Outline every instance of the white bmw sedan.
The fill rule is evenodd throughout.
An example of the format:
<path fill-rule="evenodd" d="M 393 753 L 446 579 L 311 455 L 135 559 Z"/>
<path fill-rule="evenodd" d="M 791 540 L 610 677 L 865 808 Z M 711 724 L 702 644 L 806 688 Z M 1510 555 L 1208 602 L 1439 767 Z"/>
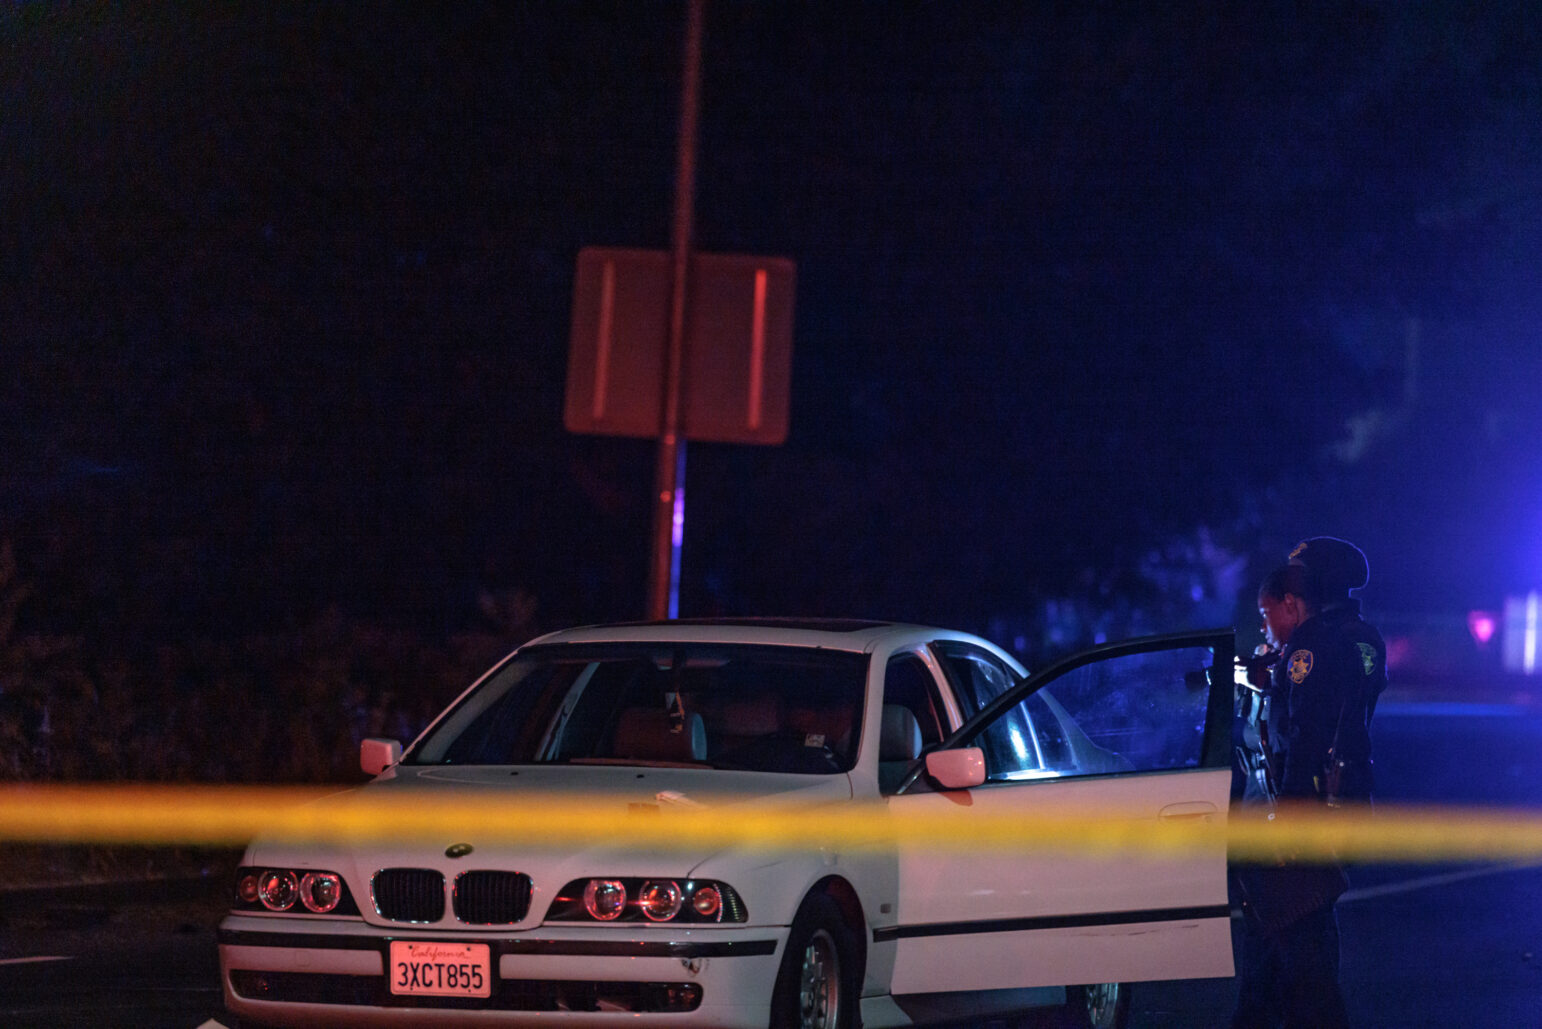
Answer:
<path fill-rule="evenodd" d="M 605 797 L 618 803 L 616 838 L 600 846 L 539 839 L 520 846 L 469 823 L 446 838 L 326 847 L 257 841 L 248 849 L 218 941 L 226 1006 L 242 1025 L 840 1028 L 973 1022 L 1048 1005 L 1067 1005 L 1081 1025 L 1121 1026 L 1133 981 L 1232 975 L 1224 844 L 1198 851 L 1091 855 L 1050 848 L 970 851 L 909 838 L 879 849 L 814 837 L 769 849 L 630 845 L 623 825 L 641 812 L 715 811 L 730 820 L 766 808 L 831 812 L 843 805 L 920 816 L 968 811 L 990 819 L 1056 811 L 1112 811 L 1140 826 L 1220 824 L 1228 813 L 1233 640 L 1230 629 L 1177 634 L 1099 646 L 1030 676 L 1000 647 L 961 632 L 873 621 L 711 620 L 586 627 L 548 635 L 522 646 L 465 692 L 404 752 L 397 741 L 365 740 L 361 763 L 375 778 L 358 793 L 425 803 L 469 790 L 514 798 Z"/>

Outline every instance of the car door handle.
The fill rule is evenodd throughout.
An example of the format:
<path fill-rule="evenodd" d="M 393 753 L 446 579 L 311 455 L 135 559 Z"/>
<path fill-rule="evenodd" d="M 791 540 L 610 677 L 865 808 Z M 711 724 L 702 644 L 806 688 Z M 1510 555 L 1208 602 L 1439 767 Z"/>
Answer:
<path fill-rule="evenodd" d="M 1190 801 L 1171 804 L 1163 807 L 1159 812 L 1159 818 L 1166 820 L 1190 820 L 1194 819 L 1209 820 L 1217 813 L 1217 808 L 1213 803 L 1201 801 Z"/>

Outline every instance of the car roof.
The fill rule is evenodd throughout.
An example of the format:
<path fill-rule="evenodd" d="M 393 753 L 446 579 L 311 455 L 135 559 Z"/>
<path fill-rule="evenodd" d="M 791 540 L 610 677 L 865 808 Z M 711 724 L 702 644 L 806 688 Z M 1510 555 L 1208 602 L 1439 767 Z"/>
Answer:
<path fill-rule="evenodd" d="M 736 643 L 809 647 L 863 653 L 875 649 L 881 641 L 896 643 L 911 639 L 975 639 L 968 634 L 922 625 L 887 621 L 831 618 L 729 617 L 617 623 L 586 626 L 553 632 L 528 642 L 525 647 L 576 643 L 643 642 L 671 642 Z"/>

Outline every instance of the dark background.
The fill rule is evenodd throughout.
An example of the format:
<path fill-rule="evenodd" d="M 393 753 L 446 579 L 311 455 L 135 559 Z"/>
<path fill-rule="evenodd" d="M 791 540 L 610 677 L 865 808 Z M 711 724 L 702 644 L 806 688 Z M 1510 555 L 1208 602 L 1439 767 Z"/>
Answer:
<path fill-rule="evenodd" d="M 851 614 L 923 620 L 983 631 L 1033 658 L 1105 634 L 1236 622 L 1251 632 L 1255 582 L 1303 535 L 1347 535 L 1371 555 L 1370 609 L 1454 618 L 1542 583 L 1542 264 L 1542 10 L 1529 3 L 1329 2 L 1317 4 L 708 4 L 695 234 L 699 249 L 790 256 L 799 266 L 790 440 L 781 448 L 691 445 L 680 613 Z M 11 547 L 10 666 L 47 643 L 81 650 L 99 696 L 108 665 L 179 696 L 206 687 L 237 641 L 282 636 L 319 661 L 329 640 L 377 632 L 433 646 L 475 632 L 509 647 L 537 629 L 645 614 L 654 452 L 651 442 L 567 435 L 561 420 L 574 261 L 581 245 L 669 246 L 684 9 L 681 3 L 5 3 L 0 23 L 0 531 Z M 338 682 L 368 679 L 357 652 Z"/>

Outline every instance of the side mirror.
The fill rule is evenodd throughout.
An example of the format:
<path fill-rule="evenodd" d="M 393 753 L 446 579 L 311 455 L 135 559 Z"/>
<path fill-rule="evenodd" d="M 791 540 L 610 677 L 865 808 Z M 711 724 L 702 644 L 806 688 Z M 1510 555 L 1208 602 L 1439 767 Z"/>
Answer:
<path fill-rule="evenodd" d="M 927 774 L 945 789 L 967 789 L 984 784 L 986 776 L 983 750 L 977 747 L 966 747 L 929 752 L 926 756 L 925 763 Z"/>
<path fill-rule="evenodd" d="M 402 747 L 400 742 L 394 739 L 368 738 L 361 741 L 360 752 L 360 767 L 366 774 L 374 776 L 400 761 L 402 754 Z"/>

